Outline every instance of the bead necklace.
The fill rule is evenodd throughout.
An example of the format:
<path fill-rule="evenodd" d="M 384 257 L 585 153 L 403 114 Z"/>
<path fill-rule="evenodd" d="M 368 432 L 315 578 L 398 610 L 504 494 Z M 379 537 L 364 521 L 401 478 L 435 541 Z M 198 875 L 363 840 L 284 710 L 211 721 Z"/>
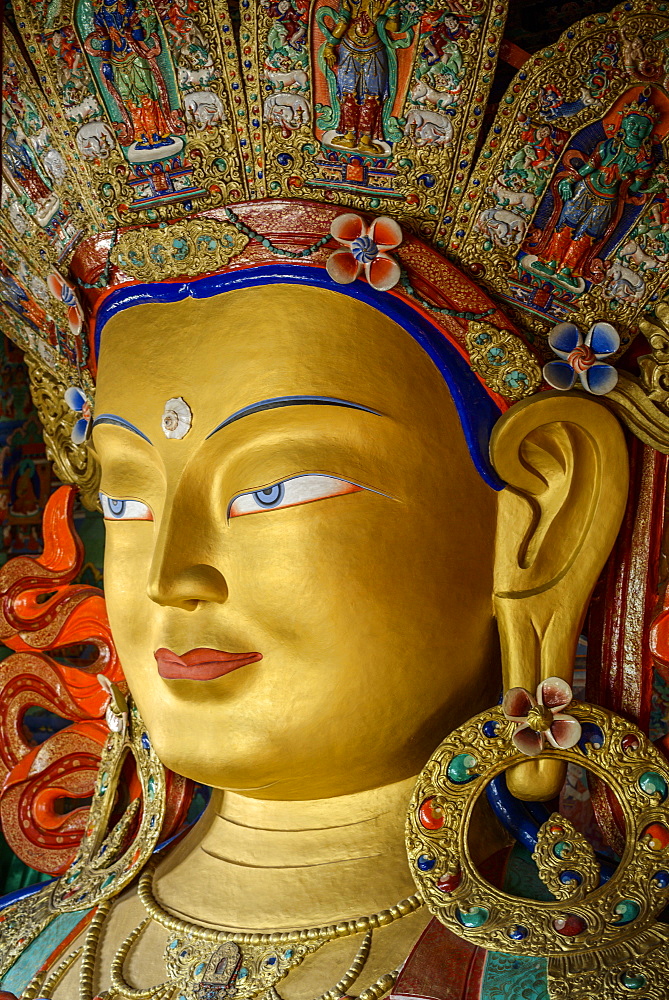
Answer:
<path fill-rule="evenodd" d="M 122 997 L 126 1000 L 165 1000 L 174 995 L 185 1000 L 210 1000 L 232 995 L 237 1000 L 252 1000 L 258 996 L 268 1000 L 281 1000 L 275 986 L 308 956 L 332 940 L 358 934 L 363 934 L 363 940 L 351 965 L 336 985 L 319 996 L 316 1000 L 337 1000 L 346 994 L 363 970 L 370 952 L 373 932 L 417 910 L 423 903 L 419 893 L 375 914 L 322 927 L 282 932 L 234 932 L 210 929 L 172 915 L 159 904 L 153 892 L 153 881 L 157 859 L 147 866 L 138 883 L 138 895 L 147 913 L 147 918 L 129 934 L 116 953 L 111 969 L 111 997 Z M 140 989 L 133 988 L 126 982 L 123 970 L 127 957 L 152 919 L 171 932 L 164 955 L 167 979 L 156 986 Z M 92 970 L 105 913 L 89 927 L 82 963 L 80 1000 L 92 1000 Z M 393 987 L 399 973 L 399 968 L 385 974 L 360 994 L 359 1000 L 378 1000 Z"/>

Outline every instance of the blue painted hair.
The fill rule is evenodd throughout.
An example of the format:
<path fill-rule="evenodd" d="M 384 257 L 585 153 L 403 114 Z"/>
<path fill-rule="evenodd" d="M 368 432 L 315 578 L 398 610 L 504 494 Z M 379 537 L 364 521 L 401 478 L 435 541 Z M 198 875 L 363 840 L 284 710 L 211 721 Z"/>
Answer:
<path fill-rule="evenodd" d="M 348 286 L 335 283 L 324 269 L 285 263 L 277 263 L 185 281 L 142 284 L 122 287 L 110 293 L 101 305 L 97 318 L 95 338 L 95 350 L 97 358 L 101 335 L 106 323 L 116 314 L 134 305 L 177 302 L 187 298 L 204 299 L 232 290 L 272 284 L 308 285 L 332 290 L 367 303 L 391 319 L 410 334 L 432 360 L 444 379 L 454 401 L 474 465 L 486 483 L 498 491 L 505 486 L 491 465 L 489 454 L 489 442 L 492 429 L 500 415 L 500 410 L 473 373 L 466 361 L 440 330 L 407 302 L 393 295 L 377 291 L 365 282 L 357 281 Z"/>

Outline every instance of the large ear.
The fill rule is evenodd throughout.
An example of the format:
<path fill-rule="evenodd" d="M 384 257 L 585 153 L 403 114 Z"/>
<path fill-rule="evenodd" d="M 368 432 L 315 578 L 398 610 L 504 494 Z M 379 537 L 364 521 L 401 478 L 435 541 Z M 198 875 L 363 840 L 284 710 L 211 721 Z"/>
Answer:
<path fill-rule="evenodd" d="M 532 691 L 546 677 L 559 676 L 571 683 L 576 646 L 589 597 L 616 537 L 624 512 L 628 487 L 628 460 L 626 442 L 619 422 L 601 402 L 580 393 L 547 392 L 512 407 L 497 424 L 491 442 L 492 463 L 507 486 L 500 494 L 495 563 L 495 611 L 499 626 L 505 691 L 518 685 Z M 552 798 L 560 789 L 565 771 L 560 761 L 530 760 L 507 773 L 508 788 L 519 798 L 536 800 Z"/>

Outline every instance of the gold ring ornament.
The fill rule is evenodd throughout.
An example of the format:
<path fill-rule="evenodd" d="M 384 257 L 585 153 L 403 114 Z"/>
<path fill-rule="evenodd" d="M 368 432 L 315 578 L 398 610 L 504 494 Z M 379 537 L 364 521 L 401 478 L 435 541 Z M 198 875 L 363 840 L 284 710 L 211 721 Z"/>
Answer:
<path fill-rule="evenodd" d="M 102 753 L 87 827 L 79 849 L 68 871 L 56 881 L 49 904 L 54 912 L 75 911 L 96 905 L 121 891 L 144 867 L 157 845 L 165 816 L 166 800 L 165 771 L 154 750 L 136 705 L 128 703 L 118 687 L 99 674 L 99 681 L 111 696 L 106 715 L 110 733 Z M 132 799 L 119 820 L 109 831 L 118 786 L 124 764 L 129 754 L 134 758 L 141 796 Z"/>
<path fill-rule="evenodd" d="M 547 957 L 551 997 L 598 997 L 666 998 L 666 971 L 669 958 L 669 928 L 655 920 L 669 902 L 669 765 L 639 728 L 598 706 L 572 701 L 569 685 L 555 677 L 540 684 L 537 700 L 521 688 L 508 692 L 503 705 L 481 713 L 450 734 L 436 750 L 419 776 L 409 808 L 406 832 L 408 854 L 413 876 L 430 912 L 453 933 L 487 950 L 521 956 Z M 476 805 L 491 780 L 531 757 L 577 763 L 605 782 L 618 800 L 625 826 L 625 851 L 616 870 L 607 882 L 600 877 L 599 864 L 589 843 L 557 812 L 541 826 L 533 857 L 542 881 L 555 898 L 552 902 L 516 898 L 485 880 L 477 869 L 470 852 L 469 833 Z M 550 706 L 550 687 L 559 688 L 561 704 Z M 655 950 L 654 960 L 640 968 L 640 958 Z M 524 701 L 525 713 L 520 715 L 518 705 Z"/>

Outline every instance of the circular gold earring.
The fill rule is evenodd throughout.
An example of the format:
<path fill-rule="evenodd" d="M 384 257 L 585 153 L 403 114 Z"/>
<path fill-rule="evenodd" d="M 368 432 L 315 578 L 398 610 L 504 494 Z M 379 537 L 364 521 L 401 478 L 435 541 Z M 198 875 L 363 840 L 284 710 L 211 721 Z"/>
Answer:
<path fill-rule="evenodd" d="M 51 906 L 59 911 L 77 910 L 93 906 L 121 891 L 143 868 L 157 845 L 166 811 L 166 783 L 164 767 L 155 753 L 137 707 L 128 703 L 117 686 L 102 677 L 101 682 L 111 696 L 106 715 L 110 733 L 103 750 L 87 826 L 76 856 L 68 870 L 55 884 L 51 897 Z M 116 823 L 109 829 L 113 809 L 118 807 L 116 794 L 123 765 L 129 753 L 135 760 L 138 789 Z"/>
<path fill-rule="evenodd" d="M 597 996 L 662 1000 L 666 992 L 666 970 L 669 959 L 669 928 L 656 920 L 669 901 L 669 764 L 637 726 L 599 707 L 571 701 L 571 688 L 557 677 L 540 684 L 536 699 L 522 688 L 508 692 L 503 705 L 483 712 L 450 734 L 439 746 L 419 776 L 409 808 L 406 831 L 407 850 L 414 879 L 430 912 L 454 933 L 489 951 L 547 958 L 551 997 Z M 533 858 L 541 880 L 554 898 L 550 903 L 515 897 L 486 881 L 477 870 L 469 849 L 469 832 L 475 805 L 490 781 L 508 769 L 527 760 L 529 756 L 576 762 L 607 784 L 618 800 L 625 823 L 625 851 L 614 874 L 605 881 L 593 848 L 566 819 L 556 812 L 541 826 Z"/>

